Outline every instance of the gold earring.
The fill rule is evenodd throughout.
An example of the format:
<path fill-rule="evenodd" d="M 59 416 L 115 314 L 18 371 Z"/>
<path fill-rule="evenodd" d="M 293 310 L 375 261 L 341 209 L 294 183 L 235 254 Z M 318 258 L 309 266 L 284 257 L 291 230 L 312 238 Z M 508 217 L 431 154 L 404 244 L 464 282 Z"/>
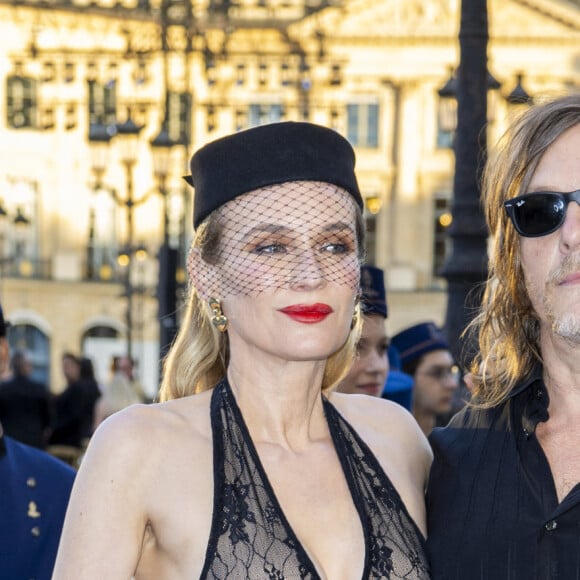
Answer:
<path fill-rule="evenodd" d="M 221 332 L 226 332 L 228 324 L 228 319 L 223 313 L 221 309 L 221 304 L 219 300 L 214 298 L 210 298 L 208 302 L 213 314 L 211 320 L 212 324 Z"/>
<path fill-rule="evenodd" d="M 357 324 L 358 322 L 360 309 L 359 311 L 359 303 L 360 301 L 358 296 L 357 298 L 354 307 L 351 323 L 350 329 L 353 330 Z"/>
<path fill-rule="evenodd" d="M 356 312 L 354 312 L 352 318 L 350 328 L 352 330 L 354 329 L 358 321 L 358 316 Z"/>

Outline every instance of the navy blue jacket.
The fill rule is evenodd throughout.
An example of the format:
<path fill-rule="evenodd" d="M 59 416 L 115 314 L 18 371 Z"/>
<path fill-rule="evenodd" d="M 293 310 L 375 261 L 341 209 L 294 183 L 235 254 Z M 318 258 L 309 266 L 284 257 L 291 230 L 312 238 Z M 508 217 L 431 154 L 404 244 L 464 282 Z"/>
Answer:
<path fill-rule="evenodd" d="M 68 500 L 76 472 L 65 463 L 40 450 L 20 443 L 4 435 L 0 440 L 0 577 L 4 580 L 47 580 L 51 578 Z"/>

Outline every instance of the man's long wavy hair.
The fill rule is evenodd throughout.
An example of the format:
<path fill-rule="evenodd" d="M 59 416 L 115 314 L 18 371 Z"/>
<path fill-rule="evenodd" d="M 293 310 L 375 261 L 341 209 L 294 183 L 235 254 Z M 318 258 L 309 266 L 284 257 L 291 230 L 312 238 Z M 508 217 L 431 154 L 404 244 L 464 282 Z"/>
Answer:
<path fill-rule="evenodd" d="M 472 364 L 473 384 L 473 404 L 483 407 L 492 407 L 504 401 L 515 386 L 530 375 L 536 364 L 542 362 L 540 346 L 540 324 L 529 298 L 521 263 L 519 237 L 509 219 L 503 205 L 504 200 L 526 193 L 533 175 L 546 149 L 567 130 L 580 123 L 580 93 L 532 107 L 519 117 L 502 138 L 490 157 L 483 176 L 482 197 L 485 215 L 493 242 L 489 266 L 489 274 L 479 315 L 474 320 L 470 329 L 479 334 L 479 352 Z"/>
<path fill-rule="evenodd" d="M 159 395 L 160 402 L 187 396 L 207 390 L 216 385 L 226 374 L 229 361 L 229 345 L 227 332 L 221 333 L 211 323 L 212 313 L 207 302 L 203 300 L 191 281 L 190 277 L 189 298 L 179 332 L 164 362 L 164 370 Z M 358 301 L 357 301 L 351 330 L 344 345 L 327 360 L 322 383 L 322 391 L 327 392 L 333 388 L 347 375 L 356 353 L 356 347 L 362 328 L 362 318 Z M 218 208 L 196 229 L 191 251 L 198 251 L 202 259 L 209 263 L 215 263 L 221 236 L 220 211 Z M 356 229 L 357 245 L 360 262 L 364 259 L 365 232 L 362 212 L 354 203 L 356 211 Z"/>

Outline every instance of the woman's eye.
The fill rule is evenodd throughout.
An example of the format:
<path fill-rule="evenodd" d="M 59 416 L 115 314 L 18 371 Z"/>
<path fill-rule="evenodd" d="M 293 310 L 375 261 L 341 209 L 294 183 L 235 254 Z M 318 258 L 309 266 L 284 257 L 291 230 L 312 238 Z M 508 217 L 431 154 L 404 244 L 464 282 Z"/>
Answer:
<path fill-rule="evenodd" d="M 285 246 L 279 243 L 275 243 L 273 244 L 269 244 L 261 245 L 257 247 L 253 250 L 254 253 L 263 255 L 272 254 L 285 253 L 286 251 Z"/>
<path fill-rule="evenodd" d="M 338 242 L 330 242 L 322 245 L 322 249 L 327 252 L 334 254 L 343 254 L 348 253 L 350 249 L 348 245 L 344 243 Z"/>

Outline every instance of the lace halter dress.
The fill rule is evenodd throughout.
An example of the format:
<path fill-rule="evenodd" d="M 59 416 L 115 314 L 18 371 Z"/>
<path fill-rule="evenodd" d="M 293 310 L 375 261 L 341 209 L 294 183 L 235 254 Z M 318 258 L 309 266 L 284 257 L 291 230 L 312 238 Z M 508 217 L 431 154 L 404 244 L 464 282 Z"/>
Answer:
<path fill-rule="evenodd" d="M 211 405 L 211 420 L 213 436 L 214 472 L 214 501 L 212 525 L 201 579 L 249 579 L 253 580 L 320 579 L 320 575 L 288 523 L 273 491 L 227 380 L 222 380 L 213 391 Z M 363 579 L 398 579 L 423 580 L 429 577 L 423 536 L 408 513 L 398 493 L 368 447 L 328 400 L 323 398 L 324 410 L 335 448 L 362 524 L 366 548 Z"/>

